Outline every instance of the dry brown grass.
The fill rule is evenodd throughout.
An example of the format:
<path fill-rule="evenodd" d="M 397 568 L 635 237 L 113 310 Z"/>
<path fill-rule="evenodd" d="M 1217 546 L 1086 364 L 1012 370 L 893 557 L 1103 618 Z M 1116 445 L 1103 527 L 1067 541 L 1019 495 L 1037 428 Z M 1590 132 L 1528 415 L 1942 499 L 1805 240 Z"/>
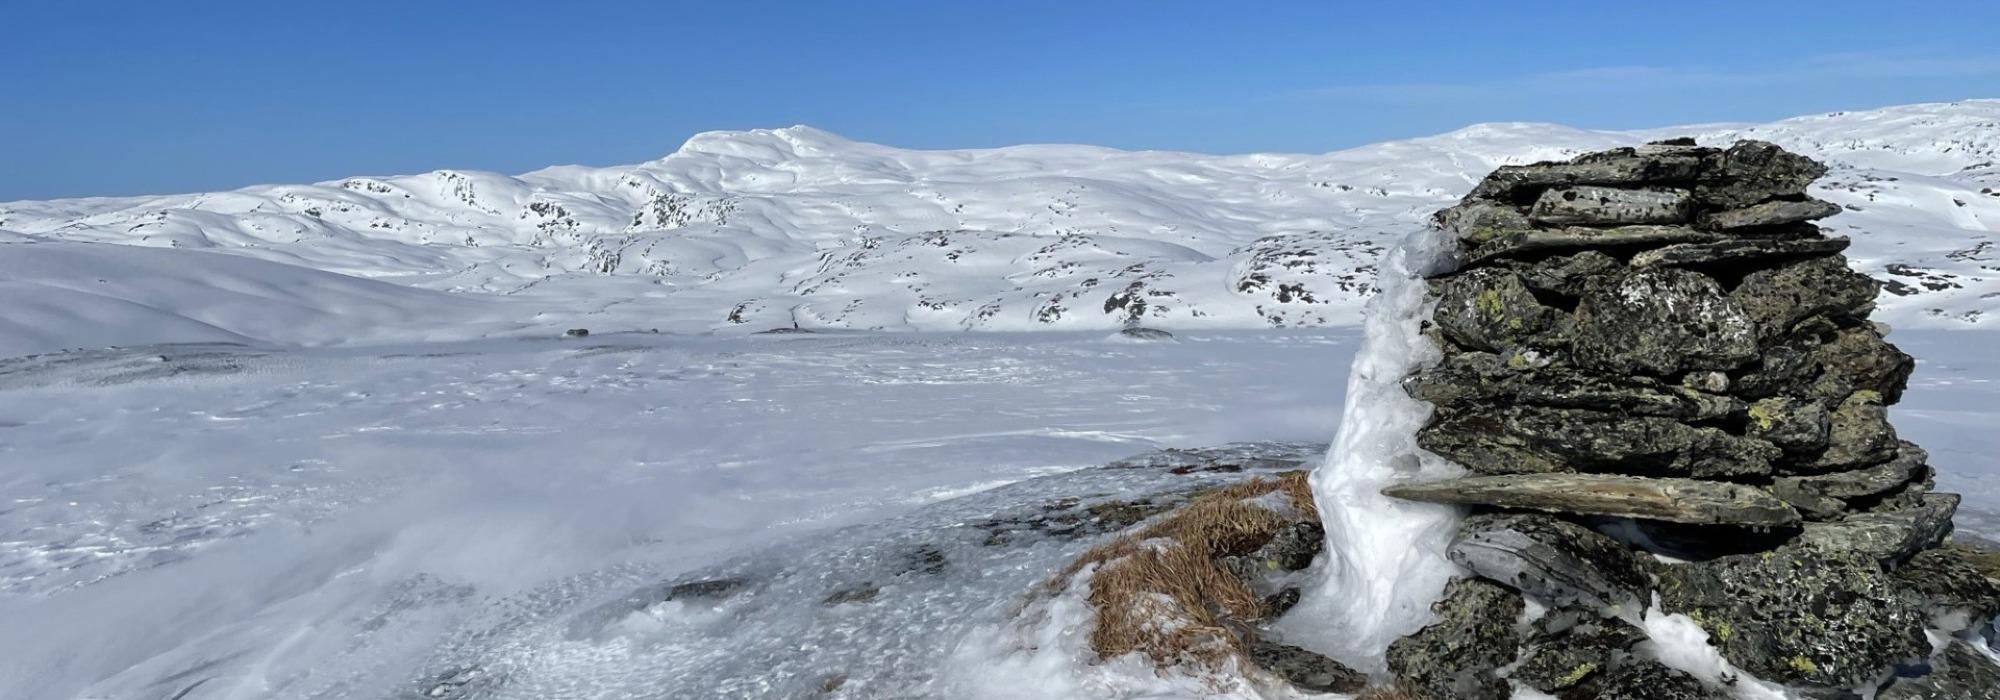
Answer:
<path fill-rule="evenodd" d="M 1305 472 L 1291 472 L 1274 479 L 1256 479 L 1207 492 L 1150 526 L 1086 551 L 1050 584 L 1055 591 L 1067 586 L 1073 576 L 1094 565 L 1088 598 L 1097 615 L 1090 646 L 1104 659 L 1140 651 L 1162 667 L 1183 663 L 1214 665 L 1240 652 L 1240 640 L 1225 627 L 1224 620 L 1253 621 L 1261 616 L 1260 602 L 1246 584 L 1217 564 L 1218 556 L 1248 553 L 1269 540 L 1282 527 L 1297 520 L 1247 500 L 1282 492 L 1296 509 L 1318 520 Z"/>

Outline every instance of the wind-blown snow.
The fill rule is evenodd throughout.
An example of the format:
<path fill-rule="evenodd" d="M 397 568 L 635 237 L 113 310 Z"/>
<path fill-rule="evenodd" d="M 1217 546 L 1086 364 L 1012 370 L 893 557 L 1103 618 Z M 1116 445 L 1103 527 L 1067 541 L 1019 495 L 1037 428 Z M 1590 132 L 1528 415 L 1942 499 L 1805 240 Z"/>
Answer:
<path fill-rule="evenodd" d="M 1488 124 L 1447 134 L 1323 154 L 1216 156 L 1061 145 L 927 152 L 860 143 L 807 127 L 701 134 L 664 159 L 630 166 L 552 168 L 517 176 L 461 170 L 249 188 L 230 193 L 0 203 L 0 244 L 36 246 L 55 241 L 203 250 L 472 297 L 506 297 L 512 327 L 754 331 L 779 326 L 898 330 L 1114 329 L 1134 320 L 1176 329 L 1356 324 L 1381 253 L 1493 168 L 1684 134 L 1712 143 L 1760 137 L 1833 164 L 1815 194 L 1848 207 L 1830 226 L 1857 239 L 1850 253 L 1863 269 L 1891 281 L 1880 316 L 1903 327 L 1989 326 L 2000 287 L 1993 236 L 2000 207 L 2000 100 L 1975 100 L 1799 118 L 1763 125 L 1702 126 L 1627 132 L 1590 131 L 1545 124 Z M 106 319 L 77 319 L 78 343 L 210 340 L 174 316 L 174 307 L 206 304 L 190 297 L 160 310 L 165 317 L 128 332 Z M 259 323 L 229 329 L 258 341 L 289 342 L 292 327 Z M 51 331 L 4 345 L 6 352 L 55 349 L 63 333 Z M 0 319 L 46 325 L 46 317 L 8 318 L 28 292 L 0 293 Z M 159 268 L 188 260 L 162 257 Z"/>

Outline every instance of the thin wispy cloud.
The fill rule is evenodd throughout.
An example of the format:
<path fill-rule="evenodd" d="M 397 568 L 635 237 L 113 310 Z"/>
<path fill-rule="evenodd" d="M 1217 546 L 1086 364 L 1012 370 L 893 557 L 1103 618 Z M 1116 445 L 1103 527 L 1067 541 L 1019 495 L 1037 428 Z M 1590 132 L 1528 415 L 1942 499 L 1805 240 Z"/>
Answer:
<path fill-rule="evenodd" d="M 1399 104 L 1418 104 L 1521 97 L 1552 97 L 1809 84 L 1840 81 L 2000 77 L 2000 54 L 1948 56 L 1910 52 L 1851 52 L 1821 55 L 1786 64 L 1742 67 L 1688 65 L 1672 66 L 1627 65 L 1595 67 L 1530 74 L 1489 81 L 1376 83 L 1325 87 L 1299 91 L 1295 96 Z"/>

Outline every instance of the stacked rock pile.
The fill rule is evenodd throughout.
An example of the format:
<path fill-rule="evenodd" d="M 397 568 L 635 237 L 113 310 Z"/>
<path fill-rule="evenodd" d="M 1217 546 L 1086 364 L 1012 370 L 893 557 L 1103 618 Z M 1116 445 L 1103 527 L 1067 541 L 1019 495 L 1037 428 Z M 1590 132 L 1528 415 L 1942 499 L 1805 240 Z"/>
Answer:
<path fill-rule="evenodd" d="M 1500 168 L 1436 222 L 1459 242 L 1460 267 L 1429 282 L 1437 302 L 1429 331 L 1444 359 L 1407 381 L 1412 395 L 1437 407 L 1417 442 L 1470 470 L 1464 478 L 1389 488 L 1394 497 L 1472 506 L 1449 556 L 1473 575 L 1454 584 L 1437 606 L 1437 622 L 1391 646 L 1388 664 L 1408 693 L 1436 700 L 1509 698 L 1511 682 L 1565 698 L 1727 698 L 1717 678 L 1697 679 L 1649 658 L 1637 623 L 1648 606 L 1690 617 L 1735 668 L 1808 697 L 2000 698 L 2000 670 L 1968 642 L 2000 609 L 2000 589 L 1958 546 L 1946 546 L 1959 497 L 1934 491 L 1925 451 L 1898 438 L 1884 410 L 1899 399 L 1914 363 L 1866 319 L 1881 285 L 1847 266 L 1844 238 L 1826 236 L 1813 222 L 1840 210 L 1805 193 L 1825 167 L 1768 143 L 1744 141 L 1722 150 L 1676 140 L 1585 155 L 1570 161 Z M 1515 623 L 1529 600 L 1548 610 L 1527 630 Z"/>

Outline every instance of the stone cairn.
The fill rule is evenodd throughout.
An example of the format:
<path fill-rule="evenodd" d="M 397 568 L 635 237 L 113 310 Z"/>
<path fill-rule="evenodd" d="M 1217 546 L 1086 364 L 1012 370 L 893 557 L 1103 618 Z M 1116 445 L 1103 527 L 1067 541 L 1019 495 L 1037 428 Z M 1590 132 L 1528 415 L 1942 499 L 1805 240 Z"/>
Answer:
<path fill-rule="evenodd" d="M 1391 487 L 1389 496 L 1470 506 L 1448 556 L 1472 575 L 1449 586 L 1430 626 L 1391 645 L 1387 663 L 1405 692 L 1429 700 L 1498 700 L 1511 696 L 1509 681 L 1566 699 L 1729 698 L 1728 678 L 1697 678 L 1655 661 L 1639 624 L 1650 606 L 1689 617 L 1735 668 L 1807 698 L 2000 698 L 2000 671 L 1970 642 L 2000 609 L 2000 595 L 1987 554 L 1947 541 L 1959 496 L 1936 492 L 1924 450 L 1897 437 L 1884 409 L 1898 400 L 1915 363 L 1866 319 L 1881 285 L 1847 266 L 1844 238 L 1826 236 L 1812 221 L 1836 214 L 1840 207 L 1805 195 L 1825 166 L 1767 143 L 1746 141 L 1718 150 L 1681 139 L 1584 155 L 1567 162 L 1502 167 L 1435 222 L 1457 241 L 1459 269 L 1428 281 L 1437 305 L 1427 330 L 1444 358 L 1406 381 L 1409 392 L 1436 407 L 1417 444 L 1470 470 L 1464 478 Z M 1518 622 L 1526 609 L 1547 610 L 1528 625 Z"/>

